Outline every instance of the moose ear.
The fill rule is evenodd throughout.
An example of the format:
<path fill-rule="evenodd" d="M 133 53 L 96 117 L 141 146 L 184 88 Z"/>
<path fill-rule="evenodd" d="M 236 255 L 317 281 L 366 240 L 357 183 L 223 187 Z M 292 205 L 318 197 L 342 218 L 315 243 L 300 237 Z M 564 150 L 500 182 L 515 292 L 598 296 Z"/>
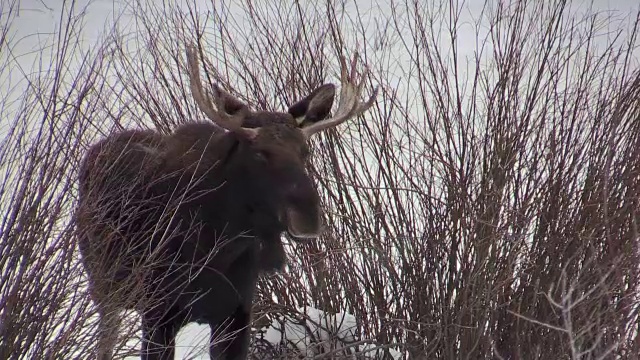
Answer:
<path fill-rule="evenodd" d="M 320 121 L 326 118 L 330 112 L 333 104 L 335 93 L 335 86 L 332 84 L 324 84 L 317 88 L 307 96 L 290 107 L 289 107 L 288 111 L 295 119 L 299 127 L 300 127 Z"/>
<path fill-rule="evenodd" d="M 242 110 L 244 111 L 248 110 L 247 105 L 229 93 L 221 89 L 218 85 L 214 85 L 214 89 L 217 93 L 219 97 L 219 101 L 222 106 L 220 110 L 230 115 L 234 115 Z"/>

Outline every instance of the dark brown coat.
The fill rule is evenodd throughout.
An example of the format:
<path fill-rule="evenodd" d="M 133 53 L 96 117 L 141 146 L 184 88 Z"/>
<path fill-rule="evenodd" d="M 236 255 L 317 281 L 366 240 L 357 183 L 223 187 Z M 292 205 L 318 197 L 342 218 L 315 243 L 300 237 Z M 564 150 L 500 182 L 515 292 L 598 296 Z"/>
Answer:
<path fill-rule="evenodd" d="M 291 107 L 287 113 L 254 112 L 222 90 L 214 86 L 214 99 L 205 99 L 197 72 L 197 62 L 192 51 L 190 57 L 192 88 L 197 103 L 213 122 L 196 122 L 184 124 L 166 136 L 153 131 L 132 130 L 115 133 L 89 148 L 79 173 L 79 202 L 76 216 L 78 228 L 78 244 L 89 279 L 90 292 L 100 314 L 98 354 L 99 359 L 110 358 L 119 322 L 117 312 L 121 309 L 137 309 L 142 316 L 143 338 L 142 359 L 172 359 L 176 332 L 187 322 L 193 321 L 210 324 L 212 331 L 211 355 L 229 359 L 246 359 L 251 308 L 256 281 L 260 272 L 280 269 L 286 260 L 280 237 L 286 231 L 295 239 L 315 238 L 321 233 L 321 210 L 317 190 L 305 170 L 305 162 L 308 155 L 307 138 L 314 133 L 338 124 L 366 110 L 373 101 L 373 97 L 366 103 L 346 102 L 352 109 L 345 114 L 326 120 L 332 105 L 335 89 L 333 85 L 323 85 Z M 212 341 L 219 336 L 223 333 L 236 335 L 222 341 Z M 348 78 L 343 87 L 355 87 Z M 212 101 L 220 110 L 213 110 Z"/>

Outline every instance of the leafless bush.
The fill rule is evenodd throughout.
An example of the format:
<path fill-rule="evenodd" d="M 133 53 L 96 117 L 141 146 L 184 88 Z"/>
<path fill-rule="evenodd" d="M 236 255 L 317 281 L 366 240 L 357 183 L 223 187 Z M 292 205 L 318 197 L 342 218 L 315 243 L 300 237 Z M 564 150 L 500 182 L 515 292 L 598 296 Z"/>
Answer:
<path fill-rule="evenodd" d="M 19 2 L 11 2 L 6 9 L 2 4 L 3 39 L 0 43 L 1 63 L 0 75 L 4 94 L 0 108 L 2 141 L 0 145 L 0 167 L 2 174 L 0 185 L 0 208 L 3 214 L 0 229 L 0 267 L 1 271 L 0 308 L 0 357 L 8 359 L 19 358 L 72 358 L 80 354 L 89 346 L 92 337 L 90 305 L 82 289 L 83 273 L 75 258 L 70 216 L 75 184 L 74 172 L 81 149 L 79 140 L 84 136 L 90 116 L 96 106 L 85 102 L 88 93 L 92 91 L 102 64 L 100 59 L 78 49 L 81 9 L 65 6 L 59 17 L 61 25 L 54 37 L 48 38 L 43 34 L 44 42 L 39 43 L 34 56 L 19 51 L 29 46 L 29 38 L 16 38 L 15 29 L 10 25 L 16 20 Z"/>
<path fill-rule="evenodd" d="M 640 146 L 640 78 L 638 70 L 638 13 L 606 13 L 563 1 L 539 2 L 434 3 L 412 0 L 368 4 L 336 1 L 313 3 L 246 0 L 240 3 L 217 2 L 204 8 L 137 2 L 128 7 L 136 25 L 132 31 L 117 28 L 90 52 L 79 50 L 80 16 L 64 12 L 59 40 L 40 51 L 43 68 L 26 69 L 12 49 L 11 14 L 0 28 L 0 74 L 21 78 L 27 86 L 2 95 L 0 159 L 1 257 L 0 356 L 4 358 L 85 358 L 94 342 L 93 307 L 86 295 L 83 272 L 77 261 L 70 217 L 74 204 L 77 163 L 87 145 L 113 129 L 150 126 L 167 132 L 181 122 L 204 119 L 191 100 L 185 69 L 184 43 L 197 42 L 210 60 L 206 77 L 257 108 L 281 109 L 323 82 L 335 81 L 336 55 L 358 49 L 371 70 L 368 86 L 382 85 L 383 91 L 372 111 L 358 122 L 324 134 L 314 142 L 312 172 L 322 192 L 328 230 L 320 241 L 310 244 L 287 244 L 290 262 L 286 272 L 261 280 L 255 324 L 268 324 L 275 315 L 304 306 L 356 315 L 360 336 L 380 344 L 403 343 L 411 358 L 597 359 L 634 358 L 640 351 L 638 332 Z M 137 326 L 122 341 L 136 334 Z"/>

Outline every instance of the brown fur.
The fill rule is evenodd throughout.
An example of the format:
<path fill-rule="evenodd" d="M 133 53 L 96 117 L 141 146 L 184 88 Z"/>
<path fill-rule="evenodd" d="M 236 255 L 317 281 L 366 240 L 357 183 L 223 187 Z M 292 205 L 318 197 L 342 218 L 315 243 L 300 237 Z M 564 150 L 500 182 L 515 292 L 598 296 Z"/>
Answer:
<path fill-rule="evenodd" d="M 308 152 L 306 142 L 291 113 L 250 112 L 245 121 L 246 127 L 261 127 L 258 138 L 250 140 L 234 132 L 223 132 L 211 123 L 188 123 L 177 128 L 172 134 L 164 135 L 151 131 L 126 131 L 114 134 L 92 146 L 85 157 L 79 173 L 79 202 L 76 215 L 79 234 L 79 247 L 89 278 L 90 290 L 101 318 L 99 328 L 101 335 L 98 349 L 100 359 L 110 358 L 119 321 L 116 314 L 119 309 L 136 309 L 142 314 L 143 332 L 143 359 L 172 359 L 176 332 L 187 321 L 207 322 L 216 334 L 226 319 L 232 319 L 226 333 L 237 332 L 236 336 L 211 347 L 211 354 L 233 359 L 246 359 L 251 305 L 258 273 L 279 270 L 284 264 L 286 256 L 279 236 L 290 227 L 316 233 L 320 226 L 319 196 L 305 170 L 305 163 Z M 309 109 L 311 96 L 294 105 L 297 116 L 311 111 L 318 120 L 326 117 L 331 106 L 322 101 L 323 114 L 317 107 Z M 321 91 L 328 101 L 333 102 L 332 87 L 330 96 Z"/>

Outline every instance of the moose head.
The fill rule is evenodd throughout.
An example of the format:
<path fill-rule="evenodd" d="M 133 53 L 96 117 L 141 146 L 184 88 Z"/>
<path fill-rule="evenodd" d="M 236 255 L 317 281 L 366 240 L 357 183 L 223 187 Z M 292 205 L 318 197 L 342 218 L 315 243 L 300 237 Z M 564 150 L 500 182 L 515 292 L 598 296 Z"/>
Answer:
<path fill-rule="evenodd" d="M 305 166 L 309 151 L 307 142 L 313 135 L 334 127 L 363 113 L 371 107 L 377 95 L 377 87 L 365 103 L 359 101 L 366 76 L 357 84 L 355 83 L 357 54 L 352 58 L 350 71 L 346 67 L 345 59 L 341 58 L 341 86 L 340 103 L 333 117 L 328 118 L 335 97 L 335 85 L 325 84 L 317 88 L 303 99 L 290 106 L 287 112 L 251 111 L 247 105 L 216 85 L 212 86 L 211 94 L 204 91 L 200 79 L 198 58 L 194 47 L 188 46 L 187 51 L 191 88 L 196 104 L 212 122 L 234 134 L 240 139 L 242 149 L 248 158 L 244 163 L 250 170 L 245 173 L 258 175 L 262 186 L 252 187 L 260 193 L 245 192 L 246 196 L 255 196 L 256 201 L 262 198 L 272 200 L 267 204 L 280 204 L 279 209 L 264 209 L 259 206 L 268 203 L 264 201 L 254 209 L 256 229 L 259 229 L 267 210 L 275 210 L 278 220 L 293 239 L 315 238 L 320 235 L 322 226 L 319 198 L 316 190 L 306 173 Z"/>

